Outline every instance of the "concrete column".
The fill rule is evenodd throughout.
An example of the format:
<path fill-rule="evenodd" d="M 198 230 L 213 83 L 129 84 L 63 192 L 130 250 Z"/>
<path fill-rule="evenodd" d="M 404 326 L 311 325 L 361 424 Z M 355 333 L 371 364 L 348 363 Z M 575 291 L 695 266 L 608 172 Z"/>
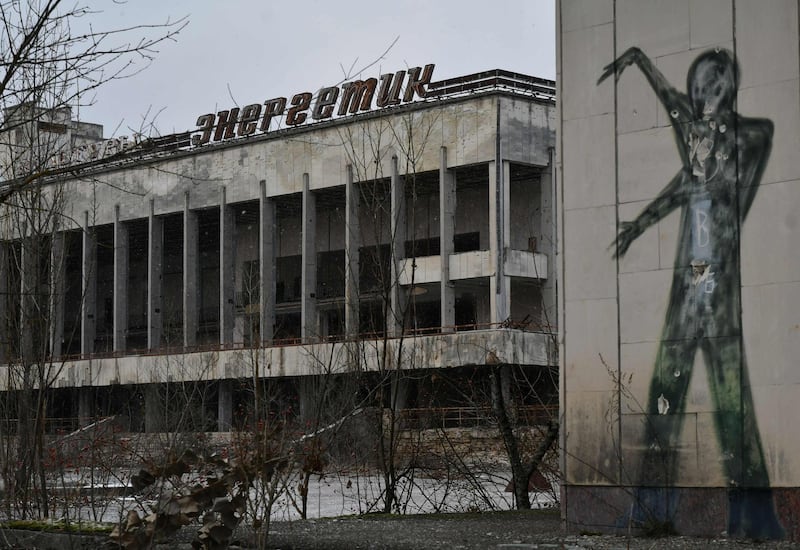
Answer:
<path fill-rule="evenodd" d="M 441 294 L 441 325 L 444 331 L 452 331 L 455 324 L 455 298 L 454 285 L 450 279 L 449 264 L 450 255 L 454 253 L 454 238 L 456 199 L 456 181 L 455 174 L 447 168 L 447 147 L 441 147 L 440 156 L 439 188 L 440 220 L 440 250 L 441 272 L 440 288 Z"/>
<path fill-rule="evenodd" d="M 163 220 L 155 216 L 153 198 L 150 202 L 148 241 L 148 332 L 147 338 L 149 349 L 157 349 L 161 344 L 162 328 L 163 324 L 162 311 L 162 278 L 163 254 L 162 250 L 163 242 Z"/>
<path fill-rule="evenodd" d="M 399 177 L 398 170 L 398 159 L 396 155 L 392 157 L 390 182 L 391 204 L 391 302 L 387 316 L 387 328 L 391 336 L 400 336 L 402 329 L 405 310 L 402 289 L 399 284 L 399 267 L 401 262 L 405 257 L 406 225 L 406 211 L 405 180 Z"/>
<path fill-rule="evenodd" d="M 128 226 L 120 220 L 120 207 L 116 204 L 114 222 L 114 271 L 113 294 L 113 348 L 115 352 L 121 352 L 126 350 L 127 346 L 126 338 L 128 326 L 128 290 L 129 268 L 129 237 Z"/>
<path fill-rule="evenodd" d="M 391 381 L 391 407 L 396 413 L 407 408 L 410 381 L 408 378 L 400 377 L 394 377 Z"/>
<path fill-rule="evenodd" d="M 235 212 L 233 208 L 228 206 L 226 200 L 226 190 L 223 186 L 220 193 L 220 237 L 219 241 L 220 259 L 219 271 L 220 277 L 219 291 L 220 301 L 219 327 L 220 331 L 220 344 L 224 346 L 233 342 L 235 295 L 234 250 L 235 244 Z"/>
<path fill-rule="evenodd" d="M 146 384 L 143 389 L 145 410 L 145 431 L 148 433 L 156 433 L 163 432 L 165 428 L 165 408 L 161 394 L 159 390 L 159 384 Z"/>
<path fill-rule="evenodd" d="M 19 263 L 20 275 L 20 307 L 18 323 L 18 333 L 21 356 L 24 362 L 28 363 L 34 359 L 34 345 L 33 334 L 37 331 L 35 310 L 36 306 L 35 298 L 38 282 L 37 254 L 39 253 L 36 237 L 26 237 L 21 240 L 20 247 L 20 259 Z"/>
<path fill-rule="evenodd" d="M 501 248 L 505 256 L 505 250 L 509 248 L 510 244 L 511 223 L 510 206 L 510 182 L 511 178 L 510 171 L 510 161 L 503 161 L 501 174 L 502 178 L 501 193 L 502 235 Z"/>
<path fill-rule="evenodd" d="M 259 236 L 259 285 L 260 317 L 259 321 L 261 345 L 270 345 L 273 340 L 275 320 L 276 292 L 276 262 L 275 258 L 276 212 L 274 201 L 266 197 L 266 183 L 263 179 L 260 183 L 260 202 L 259 209 L 260 213 Z"/>
<path fill-rule="evenodd" d="M 8 329 L 9 321 L 8 317 L 9 313 L 8 300 L 10 294 L 9 281 L 9 242 L 2 242 L 0 245 L 0 364 L 6 364 L 11 354 L 11 348 L 10 333 Z"/>
<path fill-rule="evenodd" d="M 316 226 L 316 198 L 309 186 L 309 177 L 307 173 L 303 175 L 302 210 L 302 260 L 301 283 L 302 287 L 301 306 L 301 337 L 305 343 L 319 336 L 316 292 L 317 280 Z"/>
<path fill-rule="evenodd" d="M 360 323 L 359 319 L 360 307 L 359 274 L 361 235 L 359 220 L 360 195 L 359 190 L 353 180 L 352 166 L 348 165 L 347 169 L 345 227 L 345 331 L 347 338 L 355 338 L 359 333 Z"/>
<path fill-rule="evenodd" d="M 547 255 L 548 261 L 547 278 L 542 287 L 542 316 L 540 322 L 556 331 L 557 325 L 556 284 L 557 270 L 557 263 L 555 255 L 555 235 L 556 225 L 554 203 L 554 181 L 552 152 L 551 150 L 549 164 L 542 172 L 540 182 L 540 199 L 541 211 L 540 222 L 536 236 L 537 240 L 537 251 Z"/>
<path fill-rule="evenodd" d="M 218 389 L 218 431 L 223 432 L 228 432 L 232 430 L 233 424 L 233 382 L 230 380 L 219 380 Z"/>
<path fill-rule="evenodd" d="M 508 180 L 509 163 L 489 162 L 489 218 L 490 256 L 493 268 L 493 273 L 490 277 L 490 295 L 491 323 L 500 323 L 508 319 L 510 312 L 510 279 L 504 275 L 505 250 L 510 236 L 508 188 L 505 184 Z"/>
<path fill-rule="evenodd" d="M 87 355 L 93 353 L 96 330 L 95 312 L 96 308 L 96 241 L 93 229 L 89 224 L 89 211 L 84 212 L 82 240 L 82 291 L 83 299 L 81 311 L 81 355 Z"/>
<path fill-rule="evenodd" d="M 94 388 L 90 386 L 85 387 L 77 387 L 76 389 L 78 396 L 78 416 L 80 425 L 83 426 L 91 422 L 94 416 Z"/>
<path fill-rule="evenodd" d="M 51 357 L 58 358 L 62 356 L 62 345 L 64 329 L 65 269 L 65 234 L 57 231 L 52 234 L 50 253 L 50 302 L 49 307 L 50 311 L 49 332 Z"/>
<path fill-rule="evenodd" d="M 518 416 L 518 410 L 516 403 L 515 395 L 513 389 L 518 386 L 515 382 L 511 365 L 502 365 L 500 368 L 500 390 L 502 395 L 503 401 L 506 405 L 506 411 L 512 422 L 516 424 Z"/>
<path fill-rule="evenodd" d="M 316 416 L 318 404 L 318 396 L 320 380 L 318 375 L 306 375 L 298 378 L 298 401 L 300 421 L 308 423 L 314 421 Z"/>
<path fill-rule="evenodd" d="M 197 334 L 199 326 L 199 275 L 198 244 L 199 224 L 197 214 L 189 208 L 189 194 L 187 191 L 184 196 L 184 203 L 183 280 L 183 318 L 184 346 L 189 347 L 195 346 L 197 342 Z"/>

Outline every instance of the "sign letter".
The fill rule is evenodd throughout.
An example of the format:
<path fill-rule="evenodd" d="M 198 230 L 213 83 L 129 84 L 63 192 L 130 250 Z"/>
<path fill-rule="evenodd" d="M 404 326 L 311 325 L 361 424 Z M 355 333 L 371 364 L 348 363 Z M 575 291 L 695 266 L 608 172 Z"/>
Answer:
<path fill-rule="evenodd" d="M 296 94 L 292 99 L 291 102 L 292 107 L 288 110 L 286 118 L 286 124 L 292 126 L 301 124 L 306 120 L 307 116 L 304 111 L 308 110 L 313 96 L 308 92 Z"/>

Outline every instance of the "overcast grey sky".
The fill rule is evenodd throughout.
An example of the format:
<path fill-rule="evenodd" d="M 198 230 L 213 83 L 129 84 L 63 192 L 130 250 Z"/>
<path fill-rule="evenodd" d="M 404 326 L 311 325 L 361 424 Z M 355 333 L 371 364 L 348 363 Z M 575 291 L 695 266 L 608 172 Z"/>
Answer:
<path fill-rule="evenodd" d="M 127 0 L 87 0 L 89 6 L 102 12 L 91 17 L 96 29 L 161 22 L 187 15 L 190 21 L 175 43 L 164 44 L 152 65 L 145 71 L 129 79 L 108 84 L 97 92 L 96 104 L 80 111 L 81 120 L 105 124 L 105 136 L 130 134 L 130 128 L 139 129 L 143 114 L 160 112 L 155 123 L 162 134 L 193 129 L 198 115 L 236 105 L 244 105 L 338 84 L 344 76 L 342 68 L 363 67 L 376 60 L 397 38 L 397 42 L 383 58 L 360 75 L 364 78 L 435 62 L 433 81 L 498 68 L 546 78 L 555 79 L 555 29 L 554 0 L 397 0 L 393 2 L 358 0 L 279 2 L 271 0 Z"/>

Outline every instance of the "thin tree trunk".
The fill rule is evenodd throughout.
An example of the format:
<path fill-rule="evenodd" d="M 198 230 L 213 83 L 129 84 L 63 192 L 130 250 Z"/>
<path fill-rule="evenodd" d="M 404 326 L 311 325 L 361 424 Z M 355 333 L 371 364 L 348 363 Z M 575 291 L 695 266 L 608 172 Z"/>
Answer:
<path fill-rule="evenodd" d="M 492 408 L 498 423 L 498 426 L 506 448 L 512 471 L 512 482 L 517 509 L 530 509 L 531 505 L 528 490 L 528 480 L 527 471 L 523 466 L 516 436 L 513 431 L 513 427 L 507 411 L 506 405 L 501 386 L 501 373 L 504 366 L 495 366 L 490 369 L 491 398 Z"/>

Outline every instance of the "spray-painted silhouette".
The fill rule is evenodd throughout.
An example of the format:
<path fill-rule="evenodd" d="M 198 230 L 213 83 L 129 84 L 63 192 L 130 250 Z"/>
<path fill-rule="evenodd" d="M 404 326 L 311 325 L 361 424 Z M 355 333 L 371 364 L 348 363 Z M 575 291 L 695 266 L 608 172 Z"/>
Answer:
<path fill-rule="evenodd" d="M 648 399 L 645 450 L 640 481 L 642 487 L 672 488 L 677 474 L 677 448 L 696 351 L 701 350 L 715 407 L 714 420 L 730 490 L 729 533 L 759 538 L 782 538 L 783 531 L 775 515 L 763 450 L 755 417 L 742 340 L 740 288 L 739 227 L 748 214 L 770 154 L 774 126 L 770 120 L 744 117 L 733 111 L 738 84 L 738 68 L 728 50 L 711 50 L 696 57 L 687 74 L 687 95 L 675 89 L 639 48 L 631 48 L 605 68 L 598 84 L 613 74 L 617 79 L 626 67 L 635 64 L 643 73 L 669 115 L 682 165 L 681 169 L 654 200 L 631 222 L 622 222 L 615 244 L 615 257 L 622 257 L 637 237 L 676 208 L 681 208 L 680 232 L 668 307 Z M 662 489 L 660 496 L 668 495 L 658 508 L 662 519 L 670 519 L 676 508 L 676 492 Z M 652 489 L 640 489 L 640 498 L 649 498 L 657 493 Z"/>

